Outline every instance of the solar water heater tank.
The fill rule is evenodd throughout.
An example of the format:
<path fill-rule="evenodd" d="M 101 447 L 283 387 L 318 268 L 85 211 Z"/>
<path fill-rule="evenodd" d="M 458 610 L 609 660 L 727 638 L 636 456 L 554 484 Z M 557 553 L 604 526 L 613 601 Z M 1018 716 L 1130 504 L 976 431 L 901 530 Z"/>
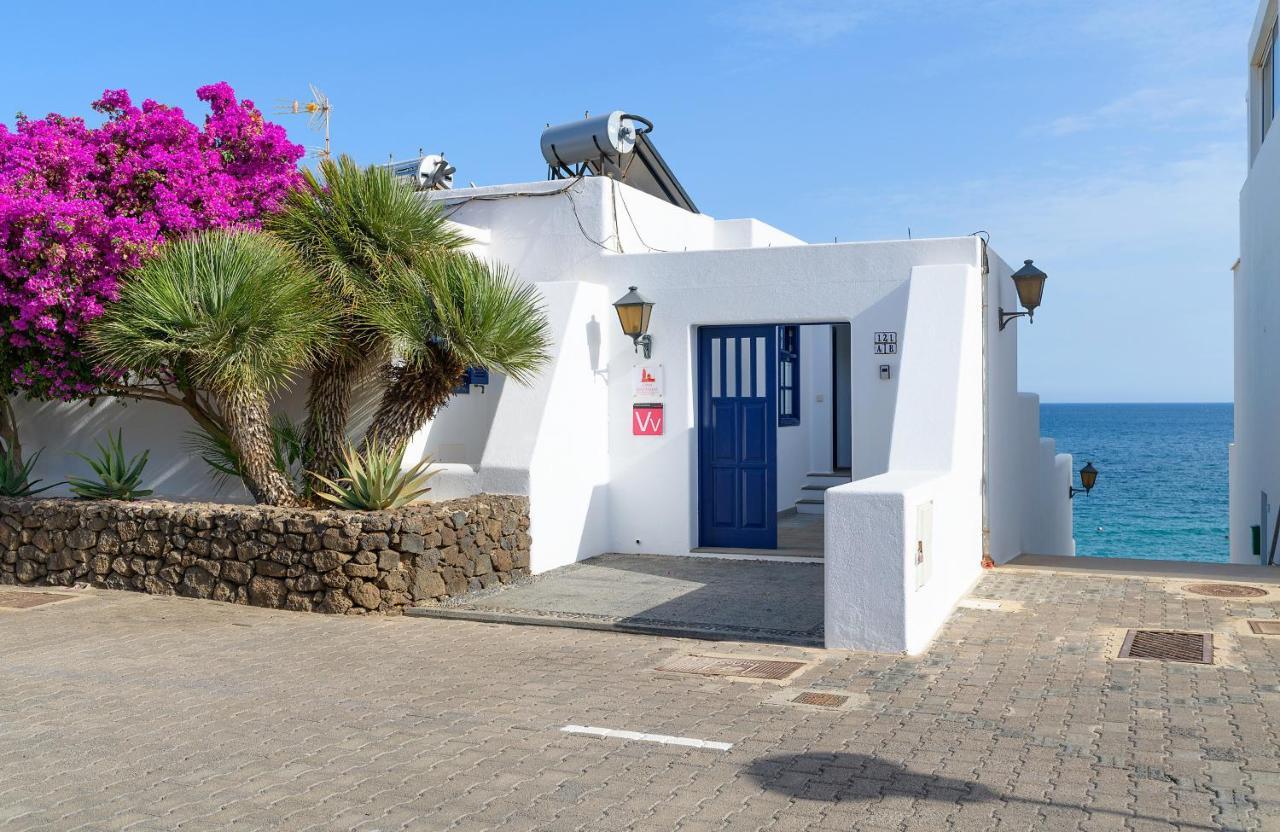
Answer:
<path fill-rule="evenodd" d="M 634 150 L 638 130 L 652 126 L 645 120 L 618 110 L 604 115 L 547 127 L 541 135 L 541 149 L 545 160 L 552 167 L 572 165 L 607 158 L 613 160 Z"/>
<path fill-rule="evenodd" d="M 452 188 L 455 169 L 441 154 L 428 154 L 410 160 L 394 162 L 382 166 L 390 169 L 395 176 L 409 179 L 417 190 L 440 190 Z"/>

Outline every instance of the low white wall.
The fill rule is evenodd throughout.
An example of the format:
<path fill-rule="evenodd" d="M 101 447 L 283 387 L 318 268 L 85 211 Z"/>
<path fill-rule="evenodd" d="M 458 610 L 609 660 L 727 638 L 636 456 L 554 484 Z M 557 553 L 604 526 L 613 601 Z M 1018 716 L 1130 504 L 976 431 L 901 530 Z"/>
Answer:
<path fill-rule="evenodd" d="M 887 472 L 826 491 L 825 623 L 827 647 L 910 653 L 921 652 L 980 574 L 982 549 L 981 504 L 982 467 L 981 334 L 981 278 L 977 268 L 960 265 L 912 268 L 905 323 L 900 341 L 900 376 Z M 932 503 L 932 530 L 927 534 L 916 526 L 920 508 Z M 922 540 L 926 543 L 927 575 L 919 579 L 915 556 Z"/>

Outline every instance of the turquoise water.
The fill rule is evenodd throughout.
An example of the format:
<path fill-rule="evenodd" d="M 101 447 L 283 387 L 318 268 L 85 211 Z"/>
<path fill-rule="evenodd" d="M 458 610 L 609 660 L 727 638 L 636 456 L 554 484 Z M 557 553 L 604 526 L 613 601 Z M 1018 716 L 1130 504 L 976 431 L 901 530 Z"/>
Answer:
<path fill-rule="evenodd" d="M 1044 404 L 1041 408 L 1041 434 L 1056 439 L 1058 451 L 1073 454 L 1074 484 L 1079 486 L 1078 471 L 1089 460 L 1101 471 L 1091 496 L 1077 495 L 1073 503 L 1077 555 L 1196 561 L 1228 561 L 1228 448 L 1233 432 L 1232 404 Z"/>

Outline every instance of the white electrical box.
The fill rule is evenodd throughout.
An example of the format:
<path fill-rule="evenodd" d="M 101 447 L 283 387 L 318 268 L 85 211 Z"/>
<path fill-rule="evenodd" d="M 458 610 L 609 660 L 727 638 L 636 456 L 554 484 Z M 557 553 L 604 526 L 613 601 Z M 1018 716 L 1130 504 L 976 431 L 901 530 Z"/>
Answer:
<path fill-rule="evenodd" d="M 933 502 L 928 502 L 917 506 L 915 560 L 914 568 L 916 589 L 922 587 L 930 579 L 932 558 Z"/>

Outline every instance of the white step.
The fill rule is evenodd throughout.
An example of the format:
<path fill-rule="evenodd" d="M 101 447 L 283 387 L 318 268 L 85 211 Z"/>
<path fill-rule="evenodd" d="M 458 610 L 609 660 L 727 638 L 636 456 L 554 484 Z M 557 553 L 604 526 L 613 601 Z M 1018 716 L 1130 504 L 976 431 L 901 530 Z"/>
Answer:
<path fill-rule="evenodd" d="M 803 498 L 797 502 L 795 507 L 798 514 L 815 515 L 824 515 L 824 501 L 819 498 Z"/>

